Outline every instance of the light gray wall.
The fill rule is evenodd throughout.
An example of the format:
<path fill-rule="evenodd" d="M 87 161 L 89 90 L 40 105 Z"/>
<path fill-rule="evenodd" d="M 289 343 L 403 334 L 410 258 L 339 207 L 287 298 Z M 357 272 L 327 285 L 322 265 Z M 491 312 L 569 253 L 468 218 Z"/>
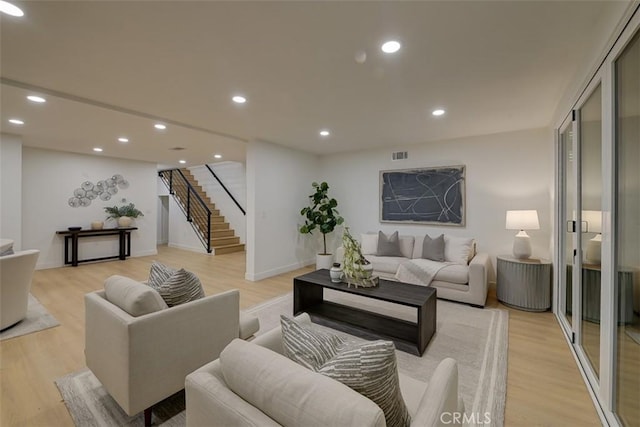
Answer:
<path fill-rule="evenodd" d="M 438 235 L 442 233 L 459 236 L 468 236 L 477 239 L 478 249 L 493 256 L 511 253 L 513 240 L 516 231 L 504 229 L 506 210 L 523 209 L 537 209 L 541 229 L 529 231 L 533 249 L 533 257 L 550 258 L 553 212 L 552 199 L 554 166 L 553 161 L 553 132 L 549 129 L 536 129 L 522 131 L 419 144 L 325 156 L 321 157 L 321 174 L 330 186 L 332 194 L 338 201 L 338 209 L 355 236 L 365 232 L 381 230 L 388 232 L 399 230 L 400 234 L 423 234 Z M 450 165 L 466 165 L 466 223 L 465 227 L 385 223 L 379 222 L 379 171 L 384 170 L 401 169 Z M 410 158 L 405 161 L 391 161 L 391 152 L 407 150 Z"/>
<path fill-rule="evenodd" d="M 314 263 L 318 240 L 314 237 L 300 234 L 297 229 L 302 222 L 300 211 L 308 202 L 308 196 L 312 191 L 311 182 L 319 180 L 319 165 L 317 157 L 300 151 L 261 141 L 251 141 L 247 147 L 247 256 L 246 279 L 251 280 L 258 280 Z"/>
<path fill-rule="evenodd" d="M 104 206 L 123 205 L 122 199 L 126 198 L 126 203 L 132 202 L 145 214 L 134 221 L 138 231 L 132 232 L 132 256 L 156 255 L 157 223 L 157 177 L 156 164 L 144 162 L 109 158 L 97 155 L 85 155 L 23 147 L 22 175 L 23 247 L 41 250 L 37 268 L 49 268 L 63 266 L 64 239 L 54 233 L 58 230 L 64 230 L 71 226 L 81 226 L 89 229 L 92 221 L 105 220 Z M 108 201 L 94 200 L 90 206 L 74 208 L 67 203 L 72 194 L 86 180 L 94 182 L 108 178 L 116 174 L 120 174 L 131 183 L 129 188 L 121 190 Z M 118 241 L 112 238 L 85 239 L 80 242 L 80 258 L 90 258 L 117 254 Z M 111 219 L 104 227 L 116 225 Z"/>
<path fill-rule="evenodd" d="M 14 250 L 20 250 L 27 247 L 22 247 L 22 142 L 20 137 L 7 134 L 0 134 L 0 238 L 10 239 L 14 241 Z"/>

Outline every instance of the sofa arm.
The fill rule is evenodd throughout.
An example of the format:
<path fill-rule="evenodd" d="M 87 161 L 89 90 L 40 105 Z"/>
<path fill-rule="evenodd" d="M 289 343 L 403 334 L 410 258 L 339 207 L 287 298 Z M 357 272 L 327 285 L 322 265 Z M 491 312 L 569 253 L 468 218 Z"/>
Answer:
<path fill-rule="evenodd" d="M 464 404 L 458 395 L 458 373 L 457 362 L 451 358 L 447 358 L 440 362 L 431 378 L 419 404 L 417 412 L 412 419 L 411 427 L 458 425 L 454 420 L 462 420 L 464 411 Z"/>
<path fill-rule="evenodd" d="M 469 292 L 474 304 L 481 306 L 485 305 L 488 292 L 488 277 L 491 266 L 490 256 L 486 253 L 477 253 L 469 264 Z"/>
<path fill-rule="evenodd" d="M 134 318 L 107 301 L 98 293 L 86 295 L 86 351 L 87 365 L 126 412 L 131 415 L 141 411 L 183 388 L 186 375 L 206 363 L 217 358 L 224 347 L 239 335 L 239 291 L 233 290 Z"/>

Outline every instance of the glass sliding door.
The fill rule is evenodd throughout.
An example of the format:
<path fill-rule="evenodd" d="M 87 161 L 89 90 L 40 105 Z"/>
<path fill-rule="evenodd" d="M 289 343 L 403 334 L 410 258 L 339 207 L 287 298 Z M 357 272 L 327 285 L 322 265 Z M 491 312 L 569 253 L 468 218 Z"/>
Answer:
<path fill-rule="evenodd" d="M 616 169 L 616 194 L 614 226 L 615 276 L 614 284 L 617 309 L 615 383 L 615 412 L 622 425 L 629 427 L 640 426 L 640 319 L 638 314 L 640 310 L 640 31 L 632 39 L 615 62 L 615 118 L 616 134 L 615 147 Z"/>
<path fill-rule="evenodd" d="M 598 376 L 600 363 L 601 267 L 602 197 L 602 105 L 601 86 L 599 83 L 579 109 L 578 120 L 579 129 L 580 177 L 579 182 L 581 218 L 581 232 L 579 237 L 582 257 L 580 279 L 581 316 L 580 343 L 594 373 Z"/>
<path fill-rule="evenodd" d="M 574 240 L 574 233 L 573 229 L 576 219 L 575 198 L 576 194 L 575 187 L 575 176 L 573 130 L 573 121 L 569 118 L 564 126 L 560 129 L 559 140 L 561 187 L 560 231 L 560 271 L 559 308 L 568 323 L 568 327 L 572 329 L 572 295 Z M 571 335 L 572 331 L 566 331 Z"/>

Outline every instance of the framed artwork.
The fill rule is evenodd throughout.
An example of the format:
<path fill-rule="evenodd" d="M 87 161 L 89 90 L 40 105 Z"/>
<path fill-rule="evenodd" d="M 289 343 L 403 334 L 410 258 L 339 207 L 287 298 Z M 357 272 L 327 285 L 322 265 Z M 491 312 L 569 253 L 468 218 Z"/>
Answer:
<path fill-rule="evenodd" d="M 380 171 L 380 222 L 404 222 L 441 225 L 465 226 L 465 165 L 430 167 L 413 169 Z"/>

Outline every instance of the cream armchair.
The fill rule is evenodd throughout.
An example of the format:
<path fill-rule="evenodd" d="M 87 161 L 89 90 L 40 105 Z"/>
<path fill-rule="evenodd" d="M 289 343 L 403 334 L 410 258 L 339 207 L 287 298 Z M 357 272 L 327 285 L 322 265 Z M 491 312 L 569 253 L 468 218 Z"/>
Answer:
<path fill-rule="evenodd" d="M 382 411 L 375 403 L 339 382 L 312 371 L 284 357 L 281 328 L 277 327 L 257 337 L 249 343 L 235 340 L 226 348 L 220 358 L 205 365 L 186 377 L 186 427 L 217 426 L 271 426 L 370 426 L 381 427 L 386 424 Z M 445 358 L 436 368 L 428 384 L 399 373 L 400 389 L 412 418 L 411 427 L 442 427 L 461 424 L 465 412 L 464 403 L 458 393 L 458 370 L 455 359 Z M 304 313 L 295 318 L 300 324 L 311 324 L 308 314 Z"/>
<path fill-rule="evenodd" d="M 257 318 L 241 316 L 239 310 L 239 290 L 232 290 L 136 317 L 132 316 L 107 300 L 105 291 L 98 291 L 85 295 L 86 329 L 85 352 L 87 366 L 126 413 L 131 415 L 145 411 L 145 425 L 150 425 L 152 405 L 183 389 L 186 375 L 218 357 L 223 348 L 235 338 L 251 336 L 259 327 Z"/>
<path fill-rule="evenodd" d="M 13 254 L 0 257 L 0 331 L 14 325 L 24 319 L 26 316 L 28 305 L 28 299 L 31 287 L 32 279 L 36 264 L 40 251 L 38 250 L 25 250 Z"/>

